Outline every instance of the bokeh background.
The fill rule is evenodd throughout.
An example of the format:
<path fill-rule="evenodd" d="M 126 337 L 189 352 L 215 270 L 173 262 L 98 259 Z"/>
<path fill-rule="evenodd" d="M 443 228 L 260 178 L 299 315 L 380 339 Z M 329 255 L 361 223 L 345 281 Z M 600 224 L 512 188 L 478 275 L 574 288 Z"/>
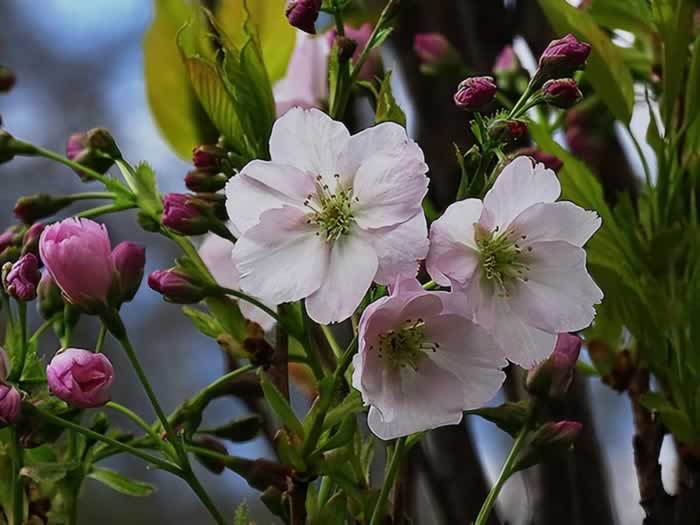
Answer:
<path fill-rule="evenodd" d="M 160 191 L 181 191 L 188 165 L 177 158 L 160 138 L 145 100 L 141 41 L 153 11 L 149 0 L 0 0 L 0 62 L 16 71 L 18 84 L 9 95 L 0 95 L 0 112 L 5 127 L 15 135 L 61 152 L 70 133 L 100 126 L 111 130 L 125 157 L 132 161 L 147 160 L 156 170 Z M 141 358 L 167 411 L 222 374 L 225 363 L 215 343 L 200 336 L 174 306 L 165 303 L 145 286 L 123 313 Z M 141 462 L 118 456 L 107 465 L 159 486 L 158 493 L 147 499 L 133 499 L 114 493 L 94 481 L 87 481 L 83 501 L 81 524 L 124 524 L 209 523 L 207 516 L 184 484 L 168 475 L 147 471 Z M 642 518 L 631 451 L 632 424 L 627 398 L 594 381 L 588 385 L 598 436 L 602 444 L 619 524 L 640 523 Z M 86 190 L 74 172 L 44 160 L 21 159 L 0 167 L 0 230 L 13 223 L 12 209 L 18 196 L 39 192 L 66 193 Z M 232 472 L 217 477 L 200 468 L 198 473 L 221 508 L 230 514 L 239 500 L 248 500 L 258 525 L 275 522 L 258 503 L 256 494 Z M 177 251 L 160 237 L 146 234 L 137 228 L 133 214 L 105 217 L 114 244 L 128 238 L 148 245 L 147 271 L 170 266 Z M 108 341 L 107 350 L 117 369 L 115 400 L 150 418 L 152 413 L 131 370 L 116 346 Z M 485 456 L 488 475 L 494 478 L 510 442 L 506 436 L 489 424 L 476 423 L 472 429 L 478 447 Z M 502 499 L 510 524 L 530 523 L 531 500 L 522 479 L 516 478 L 508 484 Z M 209 423 L 222 423 L 242 412 L 243 408 L 231 400 L 214 402 L 205 415 Z M 243 446 L 229 447 L 233 454 L 255 457 L 271 453 L 261 438 Z M 88 347 L 95 343 L 97 325 L 89 319 L 81 321 L 76 341 Z M 663 447 L 664 481 L 671 487 L 674 478 L 672 449 Z M 518 51 L 528 64 L 528 51 L 520 41 Z M 402 101 L 412 119 L 411 100 Z M 430 514 L 428 499 L 422 495 L 426 514 Z M 634 129 L 646 129 L 638 117 Z M 55 351 L 56 344 L 47 344 L 45 352 Z"/>

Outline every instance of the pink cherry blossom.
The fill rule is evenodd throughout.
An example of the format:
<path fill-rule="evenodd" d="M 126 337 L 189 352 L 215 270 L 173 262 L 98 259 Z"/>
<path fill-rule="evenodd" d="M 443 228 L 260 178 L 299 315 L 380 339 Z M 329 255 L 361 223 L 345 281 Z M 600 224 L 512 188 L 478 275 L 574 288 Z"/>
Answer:
<path fill-rule="evenodd" d="M 229 241 L 217 235 L 211 234 L 204 239 L 199 249 L 200 256 L 214 278 L 220 286 L 238 291 L 240 283 L 240 276 L 238 271 L 232 263 L 231 257 L 233 246 Z M 275 322 L 273 318 L 255 306 L 244 301 L 239 301 L 239 307 L 244 317 L 258 324 L 267 332 L 274 327 Z"/>
<path fill-rule="evenodd" d="M 589 326 L 595 315 L 594 305 L 601 302 L 603 294 L 588 273 L 586 267 L 586 254 L 582 246 L 600 227 L 601 221 L 595 212 L 587 211 L 569 202 L 555 202 L 560 196 L 560 185 L 555 173 L 540 164 L 534 165 L 528 157 L 518 157 L 505 168 L 483 200 L 469 199 L 454 203 L 431 228 L 431 250 L 427 259 L 427 269 L 435 281 L 463 291 L 474 310 L 474 320 L 492 333 L 510 360 L 528 369 L 551 355 L 558 333 L 577 331 Z"/>
<path fill-rule="evenodd" d="M 361 392 L 364 403 L 369 406 L 368 424 L 373 433 L 386 440 L 460 422 L 464 410 L 481 407 L 496 395 L 506 377 L 501 370 L 507 363 L 502 351 L 486 331 L 471 321 L 466 314 L 459 295 L 425 291 L 414 278 L 399 283 L 388 297 L 383 298 L 370 305 L 364 312 L 359 323 L 359 352 L 354 357 L 353 386 Z"/>
<path fill-rule="evenodd" d="M 342 123 L 334 121 L 319 110 L 294 108 L 275 123 L 270 142 L 271 162 L 253 161 L 228 183 L 226 190 L 232 232 L 239 238 L 233 251 L 233 260 L 239 271 L 241 290 L 273 305 L 305 299 L 307 311 L 313 320 L 323 324 L 341 321 L 352 315 L 373 282 L 389 284 L 398 276 L 415 277 L 418 263 L 428 252 L 426 224 L 421 205 L 428 187 L 427 170 L 422 151 L 398 124 L 383 123 L 353 136 Z"/>
<path fill-rule="evenodd" d="M 290 109 L 296 106 L 306 108 L 320 107 L 329 97 L 328 78 L 328 60 L 330 52 L 330 48 L 327 38 L 313 36 L 298 30 L 296 45 L 291 57 L 286 77 L 278 81 L 274 87 L 274 94 L 277 115 L 282 116 Z"/>

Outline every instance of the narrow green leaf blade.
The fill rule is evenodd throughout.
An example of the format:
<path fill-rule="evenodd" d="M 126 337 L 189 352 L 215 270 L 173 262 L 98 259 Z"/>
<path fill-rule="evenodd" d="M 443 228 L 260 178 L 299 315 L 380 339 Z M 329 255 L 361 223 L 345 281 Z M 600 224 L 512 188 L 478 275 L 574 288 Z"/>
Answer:
<path fill-rule="evenodd" d="M 113 470 L 102 467 L 93 467 L 88 477 L 97 480 L 116 491 L 125 495 L 137 497 L 143 497 L 151 495 L 155 491 L 155 487 L 150 484 L 130 479 L 122 474 Z"/>

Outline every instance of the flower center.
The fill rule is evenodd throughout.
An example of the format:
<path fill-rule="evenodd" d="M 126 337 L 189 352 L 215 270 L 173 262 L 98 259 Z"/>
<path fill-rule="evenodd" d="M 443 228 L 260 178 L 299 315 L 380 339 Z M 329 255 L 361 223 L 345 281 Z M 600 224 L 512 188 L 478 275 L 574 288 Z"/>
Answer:
<path fill-rule="evenodd" d="M 426 356 L 427 351 L 434 352 L 440 348 L 439 343 L 432 343 L 426 339 L 424 319 L 419 319 L 415 321 L 406 320 L 403 327 L 379 335 L 378 347 L 379 357 L 386 360 L 391 368 L 395 370 L 407 367 L 417 370 L 420 363 Z M 370 350 L 374 350 L 374 346 L 370 346 Z"/>
<path fill-rule="evenodd" d="M 482 274 L 487 280 L 492 282 L 502 291 L 507 294 L 506 286 L 516 279 L 527 281 L 527 274 L 529 268 L 524 259 L 521 248 L 515 239 L 513 231 L 499 232 L 499 226 L 493 232 L 489 232 L 477 225 L 476 243 L 479 248 Z M 520 239 L 524 240 L 528 237 L 524 235 Z M 528 251 L 533 250 L 529 246 Z"/>
<path fill-rule="evenodd" d="M 324 235 L 326 241 L 331 242 L 336 240 L 350 232 L 354 220 L 351 203 L 359 201 L 357 197 L 353 197 L 352 188 L 343 188 L 338 181 L 334 194 L 330 192 L 328 185 L 323 183 L 321 176 L 316 177 L 317 195 L 308 195 L 304 205 L 311 210 L 306 223 L 318 225 L 319 229 L 318 235 Z M 339 179 L 340 175 L 336 174 L 334 178 Z"/>

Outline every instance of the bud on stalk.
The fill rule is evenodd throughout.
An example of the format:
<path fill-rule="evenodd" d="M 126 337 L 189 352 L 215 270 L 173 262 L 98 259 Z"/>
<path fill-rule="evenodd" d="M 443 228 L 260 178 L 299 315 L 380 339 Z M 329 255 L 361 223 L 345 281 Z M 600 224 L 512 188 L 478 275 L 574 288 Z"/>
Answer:
<path fill-rule="evenodd" d="M 573 381 L 576 364 L 578 360 L 582 344 L 581 338 L 575 335 L 565 333 L 559 335 L 553 353 L 548 359 L 529 371 L 526 380 L 526 390 L 536 396 L 544 398 L 561 398 L 567 393 Z"/>
<path fill-rule="evenodd" d="M 568 78 L 566 79 L 548 80 L 544 85 L 542 91 L 543 100 L 548 104 L 555 107 L 563 109 L 567 109 L 573 106 L 581 100 L 582 96 L 575 80 Z"/>
<path fill-rule="evenodd" d="M 27 254 L 14 264 L 4 278 L 5 288 L 8 294 L 16 300 L 22 302 L 27 302 L 37 298 L 37 287 L 41 277 L 38 267 L 38 260 L 36 256 L 32 254 Z"/>
<path fill-rule="evenodd" d="M 8 384 L 0 383 L 0 428 L 12 425 L 18 420 L 21 409 L 21 395 L 16 388 Z"/>
<path fill-rule="evenodd" d="M 492 77 L 483 76 L 481 77 L 471 77 L 466 79 L 459 84 L 458 90 L 454 96 L 454 102 L 460 108 L 469 111 L 477 111 L 483 109 L 494 100 L 498 88 L 494 82 Z"/>
<path fill-rule="evenodd" d="M 77 133 L 70 136 L 66 148 L 66 157 L 70 160 L 86 167 L 98 173 L 103 174 L 107 172 L 112 166 L 116 160 L 121 159 L 122 155 L 109 131 L 103 128 L 96 128 L 84 133 Z M 83 171 L 79 169 L 75 169 L 76 174 L 84 181 L 88 181 L 92 178 Z"/>
<path fill-rule="evenodd" d="M 54 215 L 68 206 L 74 201 L 69 197 L 57 197 L 47 194 L 36 194 L 34 195 L 20 197 L 17 201 L 14 209 L 14 213 L 17 218 L 26 224 L 31 224 L 37 221 Z"/>
<path fill-rule="evenodd" d="M 421 70 L 427 73 L 435 73 L 440 69 L 449 66 L 458 65 L 462 62 L 459 53 L 451 44 L 443 34 L 439 33 L 417 33 L 414 38 L 414 49 L 421 62 Z"/>
<path fill-rule="evenodd" d="M 209 294 L 206 288 L 195 283 L 185 274 L 173 268 L 168 270 L 159 270 L 150 274 L 148 278 L 148 283 L 149 287 L 163 296 L 166 301 L 178 304 L 195 304 L 205 299 Z"/>
<path fill-rule="evenodd" d="M 285 9 L 285 13 L 290 25 L 310 34 L 316 34 L 315 22 L 318 18 L 321 8 L 322 0 L 287 0 Z"/>
<path fill-rule="evenodd" d="M 576 71 L 584 68 L 589 55 L 591 51 L 591 46 L 587 43 L 578 41 L 572 34 L 568 34 L 562 38 L 551 42 L 544 51 L 539 60 L 539 67 L 532 82 L 532 87 L 536 88 L 540 86 L 548 80 L 558 78 L 570 76 Z"/>

